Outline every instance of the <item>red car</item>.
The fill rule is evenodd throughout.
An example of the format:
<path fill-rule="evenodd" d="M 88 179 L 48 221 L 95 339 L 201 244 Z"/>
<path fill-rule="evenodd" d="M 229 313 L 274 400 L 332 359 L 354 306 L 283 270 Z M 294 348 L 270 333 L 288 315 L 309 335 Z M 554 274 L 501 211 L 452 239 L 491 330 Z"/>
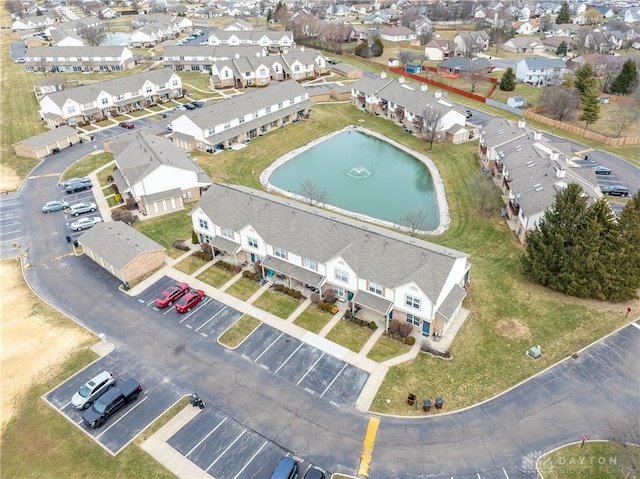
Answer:
<path fill-rule="evenodd" d="M 119 126 L 126 129 L 134 129 L 135 127 L 135 126 L 132 122 L 126 121 L 119 123 Z"/>
<path fill-rule="evenodd" d="M 176 300 L 183 296 L 185 292 L 189 289 L 188 283 L 178 282 L 159 293 L 155 299 L 155 303 L 158 308 L 162 309 L 172 305 Z"/>
<path fill-rule="evenodd" d="M 204 291 L 200 290 L 196 290 L 190 287 L 187 292 L 176 302 L 175 307 L 176 311 L 180 313 L 184 313 L 188 312 L 200 302 L 205 296 Z"/>

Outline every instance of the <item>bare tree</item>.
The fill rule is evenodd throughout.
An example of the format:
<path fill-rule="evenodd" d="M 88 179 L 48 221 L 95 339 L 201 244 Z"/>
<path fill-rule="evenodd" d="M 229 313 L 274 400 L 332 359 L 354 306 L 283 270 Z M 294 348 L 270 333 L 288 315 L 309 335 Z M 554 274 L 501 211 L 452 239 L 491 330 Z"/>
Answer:
<path fill-rule="evenodd" d="M 101 37 L 101 32 L 100 28 L 96 27 L 86 27 L 79 30 L 79 35 L 86 39 L 90 46 L 98 46 L 100 35 Z"/>
<path fill-rule="evenodd" d="M 421 45 L 423 46 L 429 43 L 434 37 L 434 32 L 430 30 L 426 29 L 422 29 L 418 34 L 418 39 Z"/>
<path fill-rule="evenodd" d="M 402 225 L 408 228 L 410 236 L 414 237 L 422 231 L 426 229 L 427 225 L 428 215 L 426 211 L 422 208 L 407 213 L 400 219 Z"/>
<path fill-rule="evenodd" d="M 310 205 L 318 205 L 323 206 L 326 204 L 328 196 L 326 189 L 320 187 L 308 179 L 303 181 L 300 185 L 299 194 L 304 197 L 308 201 Z"/>
<path fill-rule="evenodd" d="M 624 417 L 614 418 L 609 419 L 608 424 L 608 438 L 620 447 L 620 451 L 618 455 L 619 460 L 617 466 L 622 469 L 622 477 L 637 477 L 640 467 L 640 415 L 637 411 Z"/>
<path fill-rule="evenodd" d="M 16 15 L 22 12 L 22 6 L 20 1 L 18 0 L 6 0 L 4 4 L 5 8 L 10 14 L 15 15 Z"/>
<path fill-rule="evenodd" d="M 634 131 L 640 130 L 640 125 L 637 124 L 640 120 L 640 109 L 632 107 L 628 104 L 618 103 L 614 109 L 611 121 L 615 127 L 616 132 L 616 136 L 620 137 L 625 130 L 632 125 L 635 125 Z"/>
<path fill-rule="evenodd" d="M 491 197 L 497 195 L 498 191 L 494 184 L 486 173 L 477 172 L 470 184 L 470 191 L 476 195 L 480 202 L 480 209 L 483 216 L 485 215 L 487 206 Z"/>
<path fill-rule="evenodd" d="M 469 73 L 469 81 L 471 90 L 470 90 L 473 94 L 474 92 L 478 82 L 480 81 L 481 77 L 481 76 L 473 71 Z"/>
<path fill-rule="evenodd" d="M 401 64 L 405 65 L 413 60 L 414 56 L 414 54 L 411 50 L 407 50 L 401 49 L 399 52 L 398 56 Z"/>
<path fill-rule="evenodd" d="M 546 32 L 550 30 L 553 24 L 553 20 L 551 16 L 549 15 L 544 15 L 539 18 L 539 28 L 540 32 Z"/>
<path fill-rule="evenodd" d="M 462 40 L 464 45 L 464 56 L 471 58 L 476 54 L 478 50 L 478 46 L 475 40 L 470 34 L 466 33 L 461 35 Z"/>
<path fill-rule="evenodd" d="M 544 107 L 555 119 L 561 121 L 569 116 L 575 109 L 578 98 L 576 89 L 563 86 L 549 86 L 551 87 L 546 87 L 540 92 L 539 101 L 540 105 Z"/>
<path fill-rule="evenodd" d="M 441 122 L 443 115 L 443 110 L 435 105 L 428 105 L 423 110 L 422 116 L 425 141 L 429 143 L 429 150 L 431 150 L 434 142 L 442 125 Z"/>

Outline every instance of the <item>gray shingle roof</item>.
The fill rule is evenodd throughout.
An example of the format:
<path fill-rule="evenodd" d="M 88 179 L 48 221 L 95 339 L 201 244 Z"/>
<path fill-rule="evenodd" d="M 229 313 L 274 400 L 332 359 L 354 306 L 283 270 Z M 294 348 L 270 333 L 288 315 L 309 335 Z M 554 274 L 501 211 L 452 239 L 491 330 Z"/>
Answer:
<path fill-rule="evenodd" d="M 36 148 L 50 144 L 58 140 L 63 140 L 70 136 L 76 135 L 77 131 L 72 127 L 64 125 L 54 129 L 24 140 L 20 143 L 33 148 Z"/>
<path fill-rule="evenodd" d="M 195 211 L 199 208 L 216 224 L 237 231 L 250 224 L 267 243 L 285 249 L 303 257 L 323 263 L 340 255 L 360 277 L 388 287 L 395 287 L 414 281 L 433 302 L 437 300 L 456 260 L 467 257 L 467 254 L 404 235 L 292 201 L 241 186 L 213 184 L 204 194 Z"/>
<path fill-rule="evenodd" d="M 164 247 L 121 221 L 114 222 L 99 223 L 81 235 L 78 239 L 81 244 L 103 258 L 117 268 L 121 269 L 125 267 L 141 254 L 149 252 L 160 251 L 165 251 Z"/>
<path fill-rule="evenodd" d="M 127 47 L 121 46 L 43 46 L 39 47 L 30 47 L 24 57 L 28 60 L 33 58 L 50 57 L 60 57 L 62 58 L 77 57 L 81 59 L 88 58 L 92 60 L 96 57 L 120 58 Z"/>
<path fill-rule="evenodd" d="M 526 57 L 519 61 L 524 61 L 528 68 L 529 69 L 555 68 L 564 68 L 565 64 L 562 60 L 557 58 L 537 57 Z"/>
<path fill-rule="evenodd" d="M 206 45 L 190 45 L 178 46 L 165 46 L 164 58 L 181 57 L 202 57 L 208 60 L 221 60 L 235 58 L 236 56 L 255 57 L 259 55 L 262 56 L 265 54 L 265 47 L 253 45 L 244 45 L 234 46 L 220 45 L 216 46 Z"/>

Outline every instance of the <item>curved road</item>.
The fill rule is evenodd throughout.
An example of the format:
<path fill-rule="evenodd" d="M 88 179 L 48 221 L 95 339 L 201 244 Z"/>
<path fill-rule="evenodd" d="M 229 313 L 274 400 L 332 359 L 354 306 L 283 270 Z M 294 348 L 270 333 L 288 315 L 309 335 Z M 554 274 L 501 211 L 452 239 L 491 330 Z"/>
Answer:
<path fill-rule="evenodd" d="M 26 278 L 35 291 L 55 307 L 96 333 L 105 333 L 116 348 L 134 353 L 145 366 L 165 373 L 167 379 L 201 392 L 210 404 L 266 438 L 331 471 L 354 474 L 357 470 L 369 416 L 354 410 L 334 407 L 327 401 L 312 396 L 220 347 L 193 340 L 181 330 L 161 321 L 151 323 L 138 316 L 135 301 L 125 301 L 117 288 L 119 282 L 87 258 L 71 256 L 64 224 L 53 215 L 42 215 L 40 204 L 59 195 L 58 174 L 73 162 L 93 150 L 93 145 L 85 143 L 48 158 L 39 164 L 24 184 L 20 194 L 23 199 L 26 246 L 29 250 Z M 461 412 L 420 419 L 383 417 L 380 423 L 369 478 L 482 477 L 534 477 L 529 458 L 566 442 L 579 440 L 583 432 L 591 438 L 604 437 L 607 420 L 640 410 L 638 383 L 640 376 L 640 328 L 630 325 L 580 354 L 579 358 L 568 360 L 495 399 Z"/>

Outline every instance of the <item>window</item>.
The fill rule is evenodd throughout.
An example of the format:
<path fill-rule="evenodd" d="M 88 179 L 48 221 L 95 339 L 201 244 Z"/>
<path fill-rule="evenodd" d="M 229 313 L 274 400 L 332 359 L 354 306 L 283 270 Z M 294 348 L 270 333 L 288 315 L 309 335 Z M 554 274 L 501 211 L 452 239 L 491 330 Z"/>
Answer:
<path fill-rule="evenodd" d="M 283 107 L 283 102 L 279 102 L 277 106 L 279 108 L 277 109 L 282 109 Z"/>
<path fill-rule="evenodd" d="M 342 286 L 332 286 L 335 295 L 340 298 L 344 298 L 345 296 L 345 290 Z"/>
<path fill-rule="evenodd" d="M 225 122 L 224 124 L 224 128 L 225 130 L 230 128 L 230 122 Z"/>
<path fill-rule="evenodd" d="M 252 237 L 248 237 L 247 240 L 248 246 L 255 248 L 258 248 L 258 240 Z"/>
<path fill-rule="evenodd" d="M 151 94 L 153 90 L 151 86 L 147 86 L 145 89 L 145 91 L 147 94 Z"/>
<path fill-rule="evenodd" d="M 278 247 L 274 247 L 274 256 L 284 259 L 288 258 L 287 257 L 287 251 L 283 249 Z"/>
<path fill-rule="evenodd" d="M 405 295 L 405 305 L 412 308 L 420 310 L 420 299 L 409 295 Z"/>
<path fill-rule="evenodd" d="M 348 283 L 349 279 L 349 275 L 348 272 L 337 268 L 335 268 L 334 271 L 334 278 L 339 281 L 343 282 Z"/>
<path fill-rule="evenodd" d="M 243 124 L 245 122 L 245 118 L 246 117 L 242 116 L 240 117 L 239 118 L 239 124 Z"/>
<path fill-rule="evenodd" d="M 369 287 L 368 288 L 369 292 L 371 292 L 378 295 L 382 295 L 383 293 L 383 288 L 382 286 L 375 283 L 369 283 Z"/>
<path fill-rule="evenodd" d="M 76 109 L 75 105 L 69 105 L 67 108 L 67 114 L 74 114 L 76 113 Z"/>
<path fill-rule="evenodd" d="M 407 318 L 406 321 L 415 326 L 419 326 L 420 324 L 420 318 L 417 317 L 411 314 L 407 314 Z"/>
<path fill-rule="evenodd" d="M 173 79 L 171 83 L 172 86 L 174 87 L 178 86 L 178 82 L 179 83 L 177 79 Z"/>
<path fill-rule="evenodd" d="M 221 228 L 221 234 L 222 236 L 227 238 L 232 239 L 234 238 L 233 231 L 227 228 Z"/>
<path fill-rule="evenodd" d="M 258 113 L 257 111 L 253 113 L 253 119 L 257 119 L 258 117 Z"/>
<path fill-rule="evenodd" d="M 294 68 L 294 72 L 299 72 L 300 70 L 300 65 L 295 65 Z"/>
<path fill-rule="evenodd" d="M 101 97 L 101 104 L 103 105 L 107 105 L 109 103 L 109 99 L 107 97 L 103 97 L 102 99 Z"/>
<path fill-rule="evenodd" d="M 208 225 L 208 221 L 203 219 L 199 219 L 199 226 L 204 229 L 208 230 L 209 229 Z"/>
<path fill-rule="evenodd" d="M 317 268 L 317 263 L 313 260 L 306 258 L 304 258 L 303 261 L 303 265 L 307 268 L 312 270 L 316 270 Z"/>
<path fill-rule="evenodd" d="M 271 113 L 271 106 L 267 106 L 266 108 L 266 112 L 267 114 Z"/>

